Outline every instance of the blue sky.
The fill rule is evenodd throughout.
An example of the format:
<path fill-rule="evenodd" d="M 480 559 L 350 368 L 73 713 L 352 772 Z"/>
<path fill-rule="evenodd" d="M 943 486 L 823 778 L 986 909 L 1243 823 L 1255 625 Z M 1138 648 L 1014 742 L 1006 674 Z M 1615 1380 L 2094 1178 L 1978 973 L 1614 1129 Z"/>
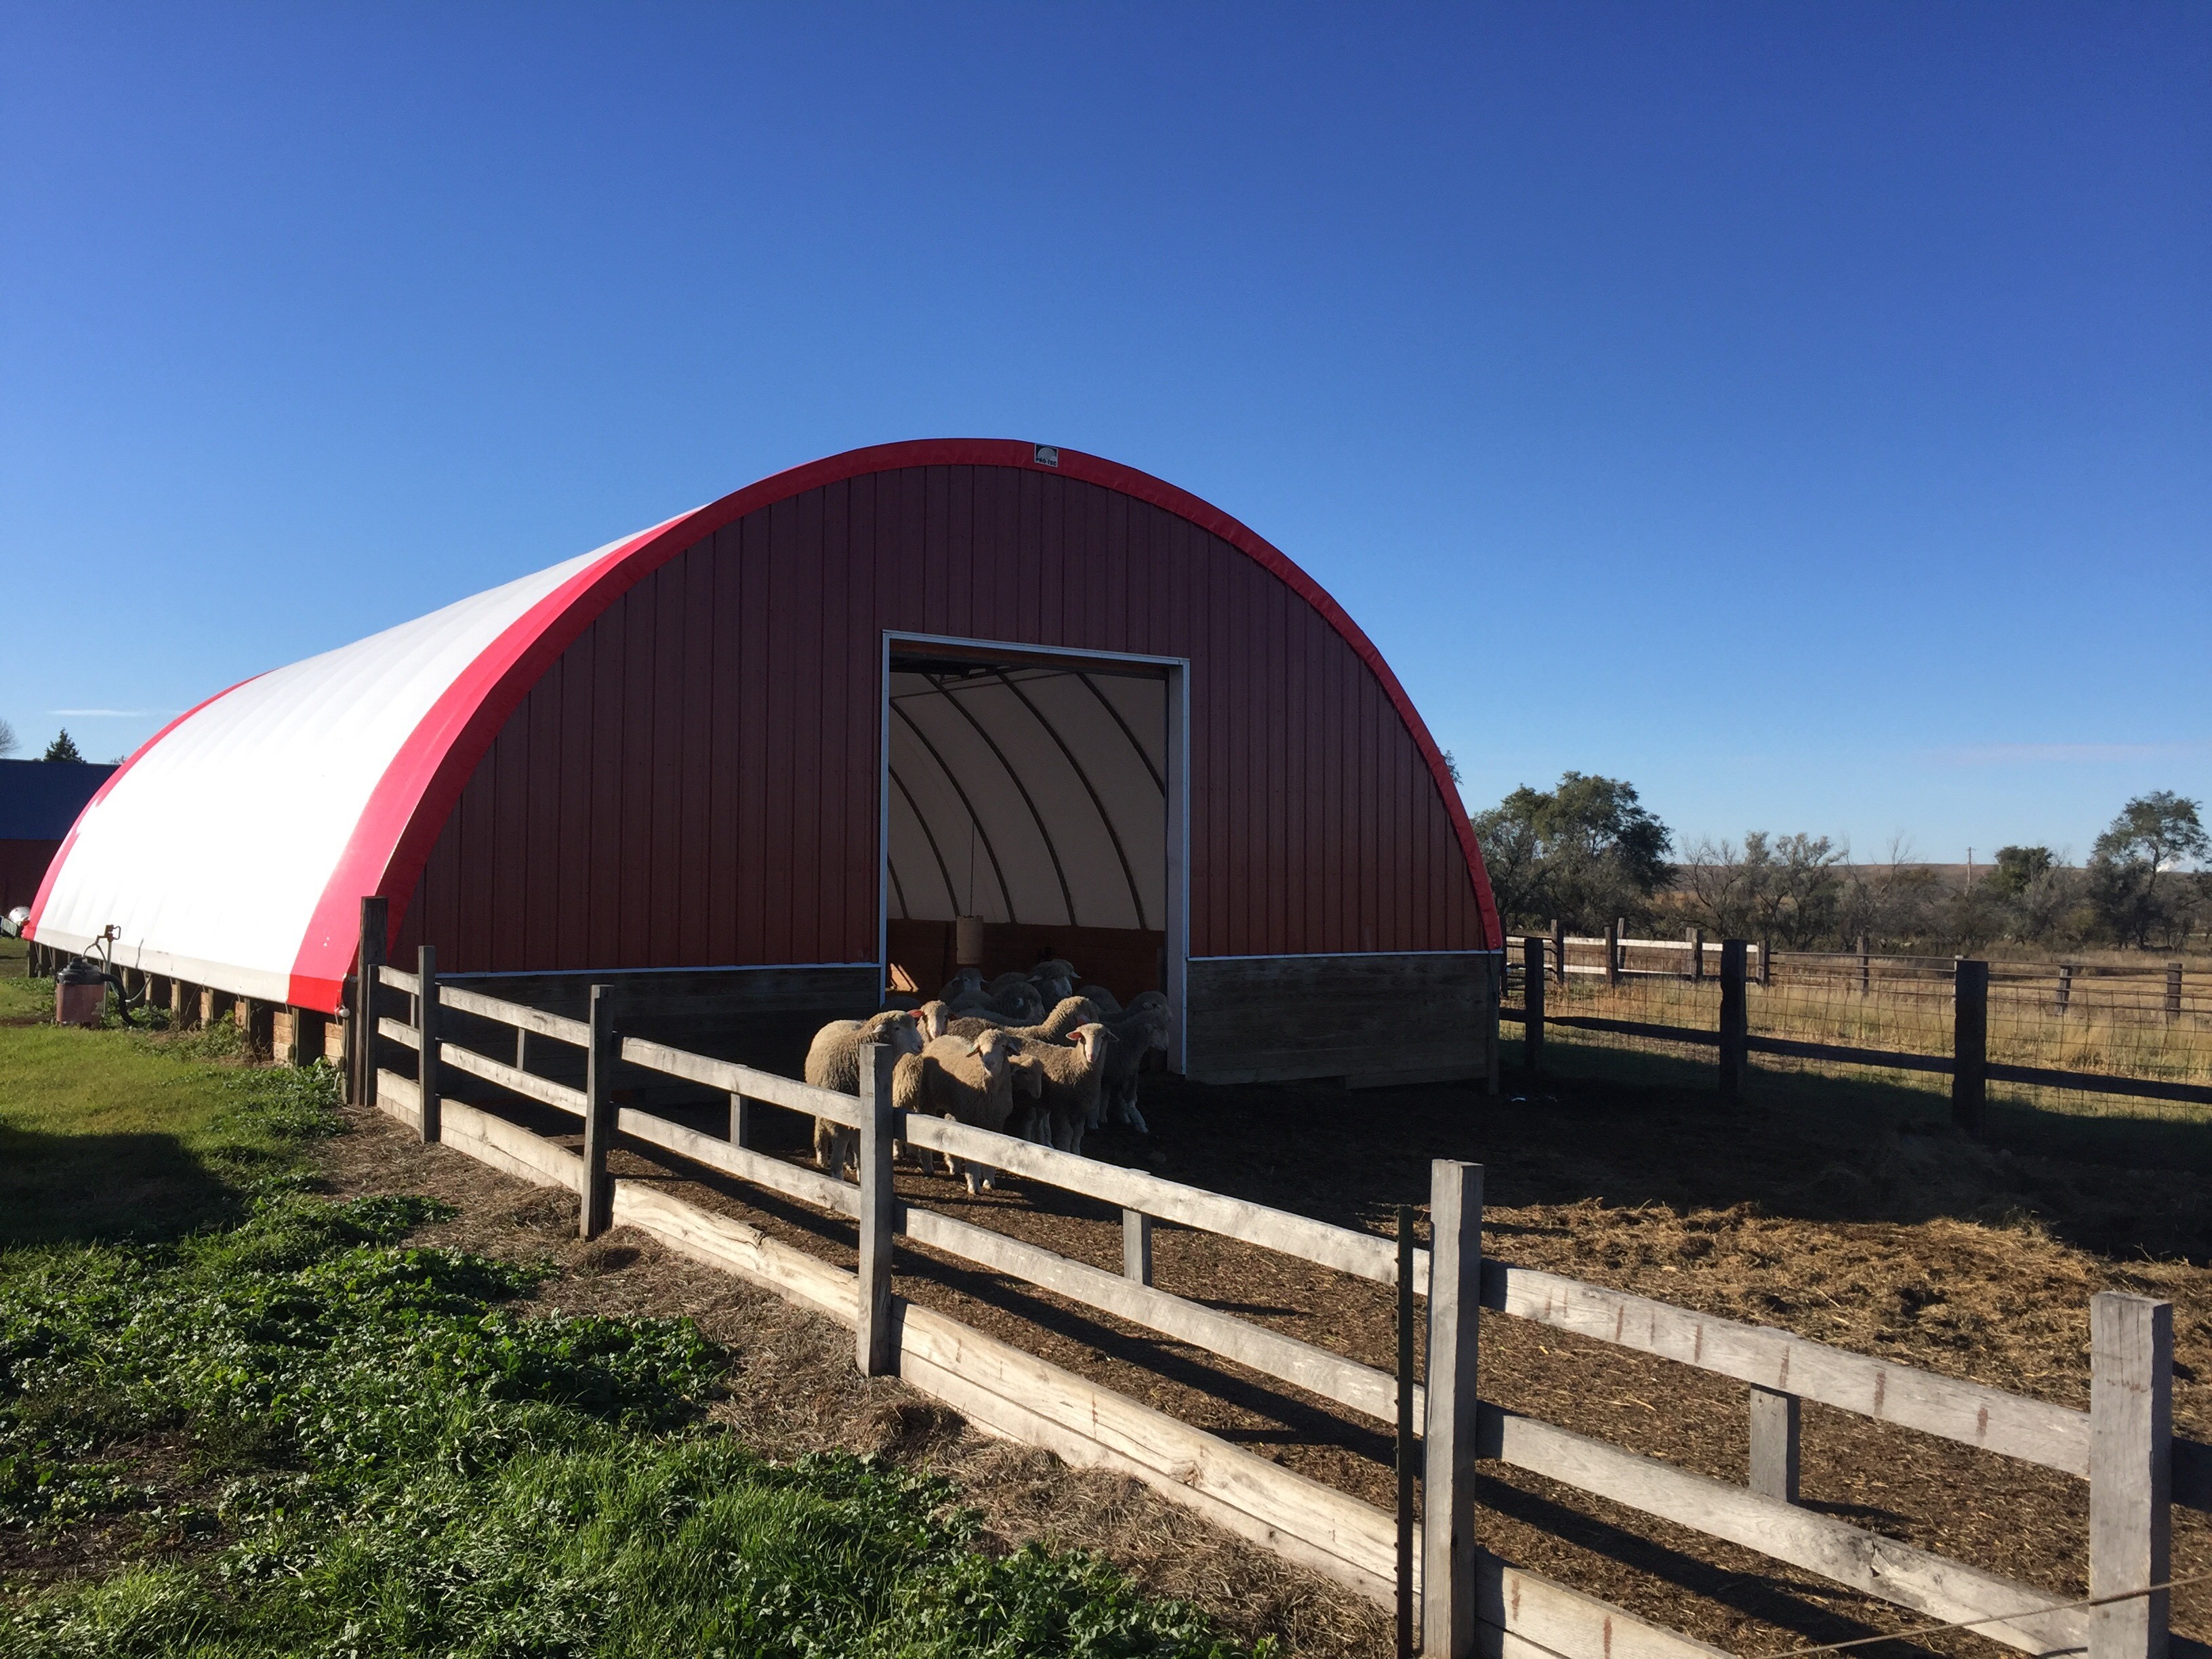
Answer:
<path fill-rule="evenodd" d="M 1415 8 L 198 6 L 0 9 L 0 557 L 8 600 L 0 712 L 34 748 L 63 724 L 105 759 L 213 690 L 583 550 L 812 456 L 902 436 L 1005 435 L 1093 450 L 1158 473 L 1236 513 L 1313 571 L 1376 639 L 1462 770 L 1473 805 L 1571 768 L 1628 777 L 1681 836 L 1811 830 L 1875 858 L 1901 833 L 1926 858 L 2032 841 L 2082 850 L 2130 793 L 2212 790 L 2212 8 L 2106 5 Z"/>

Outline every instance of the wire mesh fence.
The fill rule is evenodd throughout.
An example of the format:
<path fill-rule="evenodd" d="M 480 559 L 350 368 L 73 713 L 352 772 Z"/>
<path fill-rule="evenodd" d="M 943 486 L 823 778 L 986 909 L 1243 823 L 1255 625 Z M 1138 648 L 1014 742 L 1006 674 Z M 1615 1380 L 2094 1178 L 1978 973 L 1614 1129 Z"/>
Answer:
<path fill-rule="evenodd" d="M 1995 961 L 1989 964 L 1986 1057 L 1989 1064 L 2212 1087 L 2212 969 L 2181 963 L 2127 965 Z M 1764 961 L 1756 945 L 1750 948 L 1746 997 L 1750 1036 L 1947 1059 L 1954 1055 L 1955 960 L 1850 953 L 1778 953 Z M 1547 1019 L 1590 1018 L 1711 1032 L 1720 1024 L 1719 944 L 1553 937 L 1542 939 Z M 2056 1112 L 2205 1121 L 2212 1109 L 2199 1104 L 1993 1080 L 1991 1097 Z M 1874 1067 L 1828 1059 L 1758 1054 L 1761 1070 L 1876 1079 L 1939 1092 L 1950 1087 L 1942 1073 Z M 1581 1050 L 1662 1054 L 1678 1060 L 1700 1060 L 1713 1051 L 1645 1035 L 1570 1028 L 1555 1039 Z M 1516 938 L 1509 954 L 1508 1006 L 1522 1006 L 1523 947 Z"/>

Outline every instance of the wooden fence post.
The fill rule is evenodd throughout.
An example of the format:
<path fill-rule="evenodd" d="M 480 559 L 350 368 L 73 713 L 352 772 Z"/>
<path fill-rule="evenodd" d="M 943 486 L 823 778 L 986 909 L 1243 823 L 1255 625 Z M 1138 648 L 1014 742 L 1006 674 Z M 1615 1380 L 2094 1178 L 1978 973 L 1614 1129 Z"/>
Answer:
<path fill-rule="evenodd" d="M 1800 1492 L 1801 1400 L 1796 1395 L 1753 1385 L 1750 1389 L 1750 1431 L 1749 1487 L 1753 1492 L 1786 1503 L 1796 1504 Z"/>
<path fill-rule="evenodd" d="M 1620 944 L 1623 931 L 1619 922 L 1607 925 L 1605 933 L 1606 974 L 1608 986 L 1616 986 L 1620 982 L 1623 948 Z"/>
<path fill-rule="evenodd" d="M 613 997 L 611 987 L 595 985 L 590 987 L 582 1179 L 579 1213 L 579 1237 L 587 1239 L 598 1237 L 611 1226 L 612 1180 L 608 1170 L 608 1157 L 617 1126 L 618 1110 L 612 1098 L 612 1076 L 620 1043 L 612 1024 Z"/>
<path fill-rule="evenodd" d="M 1772 957 L 1772 949 L 1770 938 L 1762 938 L 1758 945 L 1759 966 L 1758 982 L 1765 987 L 1771 985 Z"/>
<path fill-rule="evenodd" d="M 417 968 L 419 994 L 417 999 L 418 1085 L 420 1097 L 420 1139 L 425 1144 L 437 1143 L 441 1138 L 441 1101 L 442 1022 L 436 983 L 436 952 L 431 945 L 418 946 Z"/>
<path fill-rule="evenodd" d="M 2183 963 L 2178 962 L 2168 964 L 2166 969 L 2164 1005 L 2164 1012 L 2166 1024 L 2178 1023 L 2182 1013 Z"/>
<path fill-rule="evenodd" d="M 1401 1205 L 1396 1208 L 1396 1412 L 1394 1458 L 1395 1481 L 1395 1577 L 1396 1652 L 1399 1659 L 1411 1659 L 1415 1650 L 1413 1543 L 1415 1528 L 1415 1486 L 1419 1453 L 1416 1444 L 1413 1406 L 1415 1341 L 1413 1294 L 1415 1243 L 1413 1206 Z M 1540 958 L 1543 940 L 1534 940 Z"/>
<path fill-rule="evenodd" d="M 750 1147 L 753 1143 L 750 1102 L 741 1093 L 733 1091 L 729 1094 L 729 1140 L 732 1146 Z"/>
<path fill-rule="evenodd" d="M 1483 1166 L 1437 1159 L 1431 1163 L 1431 1246 L 1424 1455 L 1422 1653 L 1429 1659 L 1468 1659 L 1474 1650 L 1477 1547 L 1474 1527 L 1479 1401 L 1477 1395 Z"/>
<path fill-rule="evenodd" d="M 1857 939 L 1859 963 L 1859 994 L 1863 997 L 1870 994 L 1871 960 L 1867 936 L 1862 933 Z"/>
<path fill-rule="evenodd" d="M 1563 919 L 1553 918 L 1551 928 L 1552 951 L 1558 984 L 1564 988 L 1567 980 L 1566 950 L 1565 922 Z"/>
<path fill-rule="evenodd" d="M 361 900 L 361 922 L 354 1003 L 348 1028 L 353 1100 L 357 1105 L 374 1107 L 376 1103 L 376 1010 L 379 1005 L 379 970 L 385 964 L 387 945 L 388 904 L 385 896 L 372 895 Z"/>
<path fill-rule="evenodd" d="M 1721 996 L 1718 1055 L 1720 1096 L 1728 1101 L 1741 1098 L 1746 1087 L 1748 1060 L 1746 940 L 1732 939 L 1722 942 Z"/>
<path fill-rule="evenodd" d="M 2054 1002 L 2054 1014 L 2063 1017 L 2068 1013 L 2070 1004 L 2070 997 L 2075 969 L 2073 964 L 2062 963 L 2058 967 L 2058 977 Z"/>
<path fill-rule="evenodd" d="M 895 1132 L 892 1107 L 894 1054 L 887 1043 L 870 1043 L 862 1047 L 859 1112 L 858 1316 L 855 1352 L 859 1369 L 868 1376 L 895 1375 L 897 1356 L 892 1319 L 892 1243 L 895 1199 L 891 1154 Z"/>
<path fill-rule="evenodd" d="M 2106 1291 L 2092 1298 L 2089 1592 L 2093 1599 L 2144 1589 L 2170 1579 L 2171 1405 L 2172 1335 L 2171 1304 L 2138 1296 Z M 2087 1659 L 2165 1659 L 2171 1592 L 2160 1590 L 2091 1609 Z"/>
<path fill-rule="evenodd" d="M 1137 1283 L 1149 1286 L 1153 1284 L 1153 1218 L 1147 1213 L 1125 1208 L 1122 1212 L 1123 1224 L 1123 1276 Z"/>
<path fill-rule="evenodd" d="M 1984 961 L 1960 958 L 1954 963 L 1954 1044 L 1952 1100 L 1954 1125 L 1968 1136 L 1979 1137 L 1984 1127 L 1986 1098 L 1988 963 Z"/>
<path fill-rule="evenodd" d="M 1505 963 L 1502 939 L 1500 950 L 1484 955 L 1484 1005 L 1480 1012 L 1484 1056 L 1485 1094 L 1494 1097 L 1502 1092 L 1502 1070 L 1499 1012 L 1504 988 Z"/>
<path fill-rule="evenodd" d="M 1704 928 L 1693 927 L 1686 931 L 1686 937 L 1690 947 L 1691 966 L 1688 976 L 1693 983 L 1702 983 L 1705 979 L 1704 952 L 1705 940 Z"/>
<path fill-rule="evenodd" d="M 1545 1007 L 1544 939 L 1533 934 L 1523 940 L 1524 982 L 1523 1069 L 1532 1074 L 1540 1069 L 1543 1058 Z"/>

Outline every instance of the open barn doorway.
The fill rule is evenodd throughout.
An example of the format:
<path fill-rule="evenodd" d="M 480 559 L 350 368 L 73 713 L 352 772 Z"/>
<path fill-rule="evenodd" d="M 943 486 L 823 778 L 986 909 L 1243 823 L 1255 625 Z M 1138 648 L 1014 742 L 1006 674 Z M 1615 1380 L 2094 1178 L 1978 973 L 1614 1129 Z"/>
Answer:
<path fill-rule="evenodd" d="M 1060 651 L 999 642 L 891 635 L 885 636 L 882 894 L 886 994 L 933 997 L 960 966 L 958 918 L 981 919 L 980 970 L 987 979 L 1059 957 L 1123 1002 L 1147 989 L 1165 992 L 1175 1017 L 1169 1066 L 1182 1071 L 1187 928 L 1187 670 L 1181 660 Z"/>

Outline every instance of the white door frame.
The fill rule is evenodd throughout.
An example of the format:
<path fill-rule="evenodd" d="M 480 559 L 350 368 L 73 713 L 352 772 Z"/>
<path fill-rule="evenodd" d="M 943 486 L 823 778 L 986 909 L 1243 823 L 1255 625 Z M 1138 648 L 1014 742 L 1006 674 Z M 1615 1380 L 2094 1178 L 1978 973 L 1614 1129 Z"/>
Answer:
<path fill-rule="evenodd" d="M 1168 1067 L 1179 1074 L 1185 1071 L 1189 921 L 1189 659 L 884 629 L 881 636 L 877 696 L 879 715 L 878 746 L 878 979 L 888 975 L 889 734 L 888 678 L 893 647 L 954 647 L 965 652 L 1002 653 L 1013 657 L 1042 657 L 1102 665 L 1136 665 L 1166 671 L 1165 847 L 1166 856 L 1165 986 L 1171 1018 Z"/>

